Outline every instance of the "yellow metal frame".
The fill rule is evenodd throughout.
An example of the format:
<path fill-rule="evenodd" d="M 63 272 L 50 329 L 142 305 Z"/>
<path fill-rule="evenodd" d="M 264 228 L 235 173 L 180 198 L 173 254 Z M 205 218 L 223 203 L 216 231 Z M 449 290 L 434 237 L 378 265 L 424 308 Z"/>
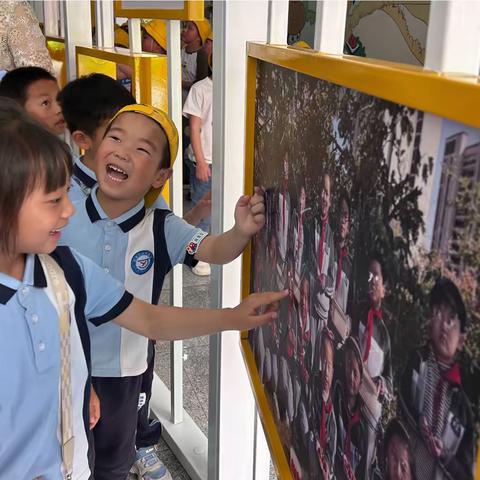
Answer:
<path fill-rule="evenodd" d="M 65 42 L 64 38 L 51 36 L 46 36 L 46 44 L 51 58 L 56 61 L 61 62 L 61 66 L 59 82 L 61 88 L 66 85 L 67 81 L 66 75 L 65 58 Z"/>
<path fill-rule="evenodd" d="M 390 62 L 343 55 L 328 55 L 311 50 L 254 43 L 247 43 L 247 86 L 245 158 L 245 194 L 253 194 L 254 135 L 257 61 L 259 60 L 282 67 L 326 81 L 360 91 L 370 95 L 437 115 L 444 118 L 480 128 L 480 78 L 475 76 L 440 74 L 417 67 Z M 248 332 L 242 332 L 241 345 L 244 358 L 271 453 L 278 477 L 282 480 L 292 479 L 288 461 L 284 452 L 272 413 L 269 408 L 265 391 L 256 366 L 254 356 L 248 340 Z M 251 246 L 249 245 L 243 254 L 242 275 L 242 296 L 246 297 L 250 292 L 251 262 Z M 477 463 L 476 480 L 480 480 L 480 448 Z"/>
<path fill-rule="evenodd" d="M 141 103 L 154 106 L 168 113 L 167 56 L 148 53 L 132 53 L 128 49 L 116 47 L 112 49 L 76 46 L 76 52 L 77 76 L 87 75 L 91 73 L 102 73 L 116 79 L 116 64 L 129 65 L 132 69 L 132 95 Z M 169 204 L 169 188 L 170 182 L 167 182 L 162 190 L 162 195 Z"/>
<path fill-rule="evenodd" d="M 158 8 L 140 9 L 124 8 L 122 0 L 114 0 L 115 15 L 116 17 L 137 18 L 160 19 L 173 20 L 204 20 L 204 0 L 184 0 L 184 9 L 166 9 Z"/>

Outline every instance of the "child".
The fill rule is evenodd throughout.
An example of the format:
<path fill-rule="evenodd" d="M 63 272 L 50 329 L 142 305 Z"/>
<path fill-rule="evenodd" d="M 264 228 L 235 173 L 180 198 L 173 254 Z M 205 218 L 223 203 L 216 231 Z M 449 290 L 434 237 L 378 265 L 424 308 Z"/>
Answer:
<path fill-rule="evenodd" d="M 337 303 L 345 314 L 347 310 L 348 295 L 350 279 L 352 272 L 352 264 L 347 245 L 347 241 L 350 229 L 350 206 L 348 198 L 345 194 L 340 197 L 340 219 L 337 238 L 335 266 L 335 282 L 334 295 Z"/>
<path fill-rule="evenodd" d="M 0 85 L 0 96 L 9 97 L 17 102 L 34 118 L 55 134 L 60 135 L 64 133 L 65 129 L 65 122 L 57 98 L 59 90 L 56 78 L 46 70 L 39 67 L 30 66 L 28 67 L 21 67 L 8 72 L 2 79 Z"/>
<path fill-rule="evenodd" d="M 316 273 L 318 286 L 315 301 L 316 318 L 318 322 L 312 330 L 312 346 L 316 347 L 320 345 L 318 338 L 319 333 L 327 325 L 330 306 L 330 299 L 333 293 L 334 287 L 334 241 L 333 232 L 329 223 L 329 214 L 331 206 L 331 177 L 329 173 L 325 172 L 322 178 L 322 186 L 320 200 L 320 210 L 321 216 L 320 221 L 315 221 L 314 245 L 313 246 L 314 257 L 313 261 L 316 266 Z M 319 366 L 320 352 L 315 348 L 313 359 L 313 368 L 318 370 Z"/>
<path fill-rule="evenodd" d="M 390 422 L 387 427 L 383 444 L 383 450 L 385 458 L 385 480 L 415 480 L 413 461 L 413 453 L 411 448 L 409 436 L 404 426 L 398 419 L 394 418 Z"/>
<path fill-rule="evenodd" d="M 247 298 L 238 308 L 222 310 L 193 310 L 151 305 L 134 298 L 122 285 L 85 257 L 65 247 L 56 248 L 62 229 L 74 211 L 67 194 L 70 182 L 71 162 L 69 150 L 61 140 L 27 117 L 13 101 L 0 98 L 0 161 L 3 169 L 10 173 L 0 177 L 0 311 L 2 333 L 0 337 L 0 383 L 9 387 L 0 389 L 0 438 L 7 439 L 0 450 L 0 468 L 2 479 L 89 479 L 91 473 L 87 458 L 88 402 L 90 387 L 90 364 L 87 322 L 98 325 L 114 320 L 117 324 L 151 338 L 170 340 L 212 333 L 221 329 L 245 329 L 264 323 L 276 316 L 270 311 L 262 315 L 255 314 L 258 308 L 280 299 L 286 294 L 258 294 Z"/>
<path fill-rule="evenodd" d="M 116 112 L 121 108 L 136 102 L 134 97 L 119 83 L 106 75 L 95 73 L 87 76 L 80 77 L 68 83 L 58 95 L 63 114 L 72 138 L 76 144 L 84 153 L 80 158 L 75 158 L 70 195 L 71 201 L 83 200 L 97 182 L 95 171 L 96 167 L 95 156 L 99 146 L 103 139 L 108 124 Z"/>
<path fill-rule="evenodd" d="M 144 196 L 152 188 L 160 190 L 171 175 L 171 161 L 177 156 L 178 138 L 175 126 L 163 112 L 146 105 L 131 105 L 120 110 L 110 124 L 96 155 L 98 184 L 84 202 L 76 202 L 77 213 L 64 233 L 63 243 L 77 248 L 146 301 L 157 304 L 166 273 L 178 262 L 193 266 L 197 260 L 219 263 L 229 262 L 241 253 L 252 235 L 264 226 L 264 212 L 263 197 L 258 190 L 252 197 L 242 197 L 237 204 L 235 227 L 223 235 L 211 236 L 189 225 L 166 210 L 144 208 Z M 147 365 L 147 339 L 138 335 L 134 335 L 113 325 L 90 329 L 92 348 L 93 370 L 93 383 L 102 404 L 102 416 L 94 431 L 96 455 L 95 479 L 124 479 L 133 461 L 138 398 L 141 379 Z M 124 420 L 119 424 L 118 415 Z M 139 451 L 139 456 L 148 452 Z"/>
<path fill-rule="evenodd" d="M 336 383 L 334 391 L 334 407 L 338 434 L 335 467 L 335 478 L 349 480 L 369 478 L 366 474 L 367 470 L 366 464 L 368 435 L 368 427 L 363 410 L 363 402 L 359 393 L 363 375 L 363 359 L 357 341 L 352 337 L 348 337 L 343 347 L 343 380 Z"/>
<path fill-rule="evenodd" d="M 70 133 L 77 146 L 84 151 L 84 155 L 74 161 L 72 180 L 72 187 L 69 194 L 70 198 L 73 202 L 85 199 L 97 182 L 95 157 L 99 146 L 103 139 L 108 124 L 119 109 L 125 106 L 136 103 L 135 98 L 120 84 L 112 78 L 102 74 L 95 73 L 78 78 L 68 83 L 59 94 L 59 100 Z M 203 197 L 198 205 L 185 214 L 184 219 L 191 224 L 198 222 L 210 211 L 209 198 Z M 163 197 L 159 196 L 155 201 L 154 205 L 159 208 L 168 208 Z"/>
<path fill-rule="evenodd" d="M 382 302 L 385 296 L 385 288 L 382 267 L 380 261 L 376 259 L 372 259 L 369 266 L 368 289 L 368 309 L 361 314 L 357 332 L 363 355 L 366 371 L 374 382 L 377 388 L 377 392 L 379 400 L 389 401 L 392 394 L 392 376 L 391 353 L 390 335 L 384 321 L 385 312 L 382 307 Z"/>
<path fill-rule="evenodd" d="M 202 80 L 194 84 L 191 88 L 185 103 L 183 110 L 183 115 L 189 118 L 191 144 L 189 146 L 186 151 L 189 161 L 190 183 L 192 204 L 197 205 L 203 196 L 211 191 L 212 155 L 212 85 L 213 87 L 211 67 L 209 68 L 209 75 Z M 210 265 L 204 262 L 199 262 L 192 270 L 193 273 L 200 276 L 206 276 L 210 274 Z M 202 220 L 197 226 L 203 230 L 208 232 L 210 229 L 210 216 Z"/>
<path fill-rule="evenodd" d="M 332 392 L 334 361 L 334 353 L 333 334 L 328 328 L 324 328 L 321 337 L 321 369 L 317 374 L 312 377 L 312 422 L 310 435 L 311 439 L 309 445 L 310 473 L 311 478 L 322 478 L 326 480 L 333 478 L 337 439 L 337 429 L 335 415 L 333 408 L 333 399 Z"/>
<path fill-rule="evenodd" d="M 181 39 L 184 45 L 181 51 L 182 71 L 182 103 L 185 103 L 188 93 L 192 85 L 197 82 L 204 79 L 208 74 L 208 57 L 206 52 L 202 47 L 210 33 L 211 29 L 209 22 L 205 19 L 200 21 L 188 21 L 185 28 L 181 34 Z"/>
<path fill-rule="evenodd" d="M 475 459 L 475 449 L 473 420 L 470 404 L 464 391 L 459 366 L 456 362 L 457 354 L 464 344 L 467 319 L 465 306 L 459 290 L 451 280 L 442 277 L 437 280 L 430 295 L 430 340 L 428 345 L 413 352 L 403 375 L 400 390 L 400 403 L 412 435 L 412 449 L 414 453 L 416 477 L 420 479 L 446 478 L 465 479 L 472 479 Z"/>

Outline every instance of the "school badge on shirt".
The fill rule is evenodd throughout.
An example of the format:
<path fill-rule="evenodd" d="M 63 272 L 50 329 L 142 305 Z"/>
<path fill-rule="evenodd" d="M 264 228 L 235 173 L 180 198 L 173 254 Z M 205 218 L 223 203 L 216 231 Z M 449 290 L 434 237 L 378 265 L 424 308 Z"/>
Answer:
<path fill-rule="evenodd" d="M 142 275 L 149 271 L 153 264 L 154 257 L 152 252 L 147 250 L 142 250 L 134 254 L 131 261 L 131 267 L 134 273 L 139 274 L 137 275 Z"/>

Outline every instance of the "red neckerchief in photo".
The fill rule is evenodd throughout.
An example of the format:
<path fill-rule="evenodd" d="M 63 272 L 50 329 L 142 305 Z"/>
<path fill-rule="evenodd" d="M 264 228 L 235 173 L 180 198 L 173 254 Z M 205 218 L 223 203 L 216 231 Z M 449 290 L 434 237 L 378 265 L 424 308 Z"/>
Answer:
<path fill-rule="evenodd" d="M 440 407 L 442 398 L 445 394 L 447 390 L 447 385 L 450 383 L 456 386 L 461 386 L 461 377 L 460 368 L 458 363 L 455 363 L 446 369 L 440 369 L 440 378 L 437 384 L 434 396 L 433 403 L 433 421 L 432 430 L 436 432 L 440 418 Z"/>
<path fill-rule="evenodd" d="M 338 266 L 337 274 L 335 288 L 335 292 L 337 292 L 341 282 L 342 273 L 343 265 L 343 260 L 348 254 L 347 246 L 346 248 L 345 246 L 340 249 L 339 253 Z"/>
<path fill-rule="evenodd" d="M 351 435 L 353 427 L 357 425 L 360 421 L 361 416 L 359 408 L 353 414 L 349 416 L 346 435 L 344 445 L 344 453 L 350 464 L 351 458 L 352 453 L 351 446 Z"/>
<path fill-rule="evenodd" d="M 363 359 L 365 363 L 368 359 L 371 347 L 371 341 L 373 333 L 373 328 L 374 318 L 381 320 L 382 318 L 382 312 L 381 308 L 377 310 L 373 307 L 371 307 L 368 312 L 367 319 L 366 332 L 366 336 L 367 334 L 364 353 Z"/>
<path fill-rule="evenodd" d="M 321 227 L 321 235 L 319 244 L 318 249 L 318 258 L 319 278 L 322 273 L 323 268 L 324 252 L 325 234 L 326 230 L 326 226 L 328 222 L 328 216 L 327 214 L 323 220 L 322 218 Z"/>
<path fill-rule="evenodd" d="M 333 410 L 333 406 L 332 402 L 326 402 L 322 400 L 322 407 L 320 423 L 320 445 L 324 453 L 327 445 L 328 438 L 327 425 L 327 417 L 331 414 Z"/>

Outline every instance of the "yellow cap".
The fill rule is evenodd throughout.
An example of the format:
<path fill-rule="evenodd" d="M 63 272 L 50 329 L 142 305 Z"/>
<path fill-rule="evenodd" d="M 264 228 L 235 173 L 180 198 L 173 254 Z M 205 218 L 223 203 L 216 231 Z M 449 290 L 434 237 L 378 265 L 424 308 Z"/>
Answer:
<path fill-rule="evenodd" d="M 293 44 L 294 47 L 302 48 L 307 49 L 311 49 L 311 46 L 305 41 L 301 40 Z"/>
<path fill-rule="evenodd" d="M 197 28 L 202 41 L 203 45 L 207 39 L 211 37 L 209 36 L 214 34 L 211 33 L 211 28 L 210 24 L 208 20 L 204 19 L 205 20 L 193 21 Z"/>
<path fill-rule="evenodd" d="M 210 27 L 210 32 L 207 36 L 206 39 L 209 40 L 213 41 L 214 37 L 213 36 L 213 31 Z"/>
<path fill-rule="evenodd" d="M 169 143 L 170 159 L 170 167 L 172 167 L 177 155 L 179 139 L 177 129 L 175 125 L 168 115 L 163 111 L 152 106 L 141 104 L 134 104 L 121 108 L 112 119 L 110 125 L 121 113 L 132 112 L 147 116 L 159 124 L 165 133 Z M 163 187 L 158 189 L 151 188 L 149 192 L 145 196 L 145 204 L 147 208 L 151 207 L 155 202 Z"/>
<path fill-rule="evenodd" d="M 166 51 L 167 49 L 167 28 L 166 24 L 164 20 L 153 20 L 142 26 L 148 34 Z"/>
<path fill-rule="evenodd" d="M 125 48 L 129 48 L 129 36 L 127 32 L 124 29 L 117 25 L 115 25 L 114 30 L 114 41 L 115 45 L 120 46 Z"/>

